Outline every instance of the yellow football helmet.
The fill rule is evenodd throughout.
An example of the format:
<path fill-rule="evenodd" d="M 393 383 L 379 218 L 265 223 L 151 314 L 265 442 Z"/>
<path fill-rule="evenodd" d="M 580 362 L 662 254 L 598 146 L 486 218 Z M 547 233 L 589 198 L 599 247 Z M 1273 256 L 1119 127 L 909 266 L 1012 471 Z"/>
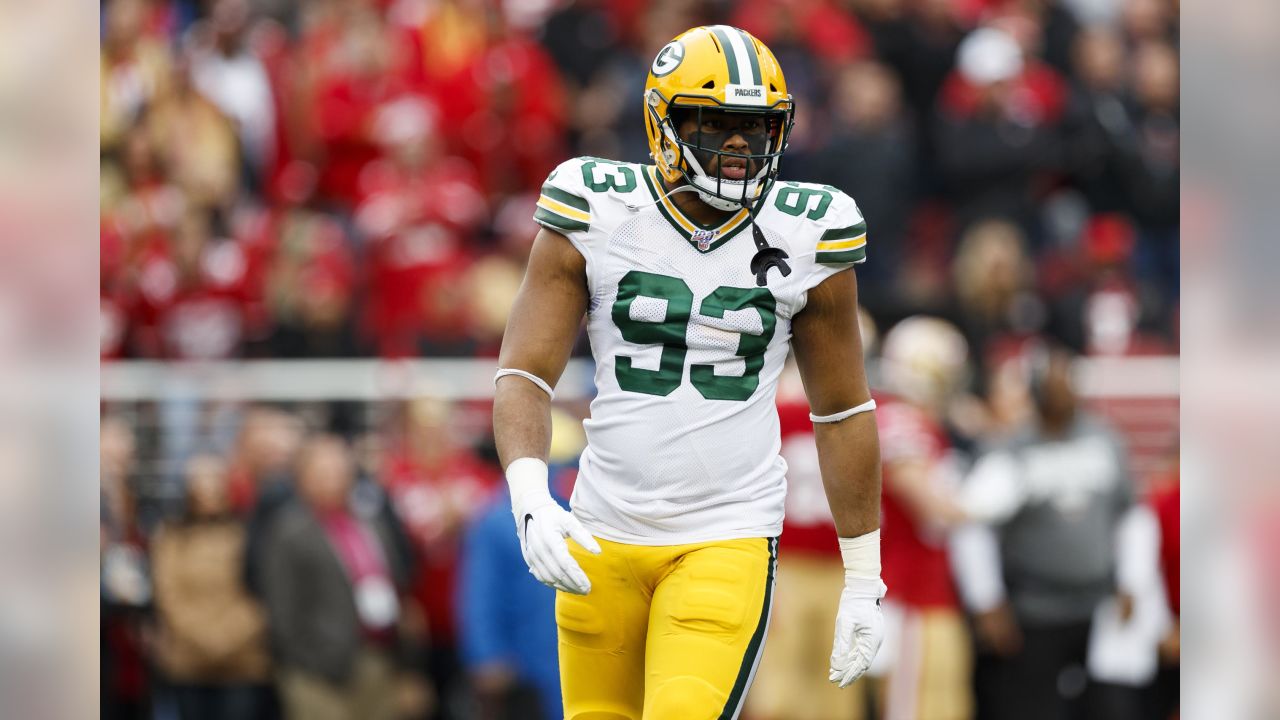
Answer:
<path fill-rule="evenodd" d="M 794 101 L 787 91 L 784 75 L 774 55 L 762 42 L 740 29 L 723 25 L 696 27 L 681 34 L 659 51 L 650 68 L 644 91 L 645 119 L 650 153 L 660 173 L 670 183 L 690 184 L 707 204 L 726 211 L 750 206 L 764 195 L 776 175 L 794 119 Z M 746 155 L 721 151 L 724 138 L 704 133 L 702 114 L 706 109 L 759 116 L 761 132 L 747 137 L 749 151 Z M 742 180 L 725 178 L 718 161 L 714 178 L 706 172 L 712 158 L 737 158 L 746 160 L 748 171 Z M 699 128 L 688 141 L 679 136 L 679 124 L 685 119 L 695 119 Z"/>

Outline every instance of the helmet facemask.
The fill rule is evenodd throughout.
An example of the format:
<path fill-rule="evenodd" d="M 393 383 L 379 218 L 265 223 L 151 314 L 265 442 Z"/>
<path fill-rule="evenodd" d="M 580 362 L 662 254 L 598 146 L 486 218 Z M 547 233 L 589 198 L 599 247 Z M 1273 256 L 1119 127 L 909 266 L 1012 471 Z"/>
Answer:
<path fill-rule="evenodd" d="M 793 121 L 793 106 L 790 100 L 782 101 L 773 107 L 751 108 L 705 105 L 706 97 L 699 97 L 700 104 L 679 104 L 681 96 L 677 95 L 668 102 L 666 115 L 661 117 L 651 103 L 648 108 L 665 141 L 669 164 L 683 173 L 686 181 L 708 205 L 726 211 L 748 208 L 765 194 L 769 184 L 777 177 L 780 162 Z M 718 132 L 708 129 L 703 114 L 739 115 L 746 126 Z M 747 153 L 735 153 L 722 150 L 725 142 L 734 135 L 741 135 L 748 143 Z M 726 161 L 732 164 L 745 164 L 747 171 L 743 179 L 726 178 L 724 173 Z M 688 141 L 680 136 L 678 127 L 690 118 L 694 121 L 697 129 Z M 758 119 L 759 131 L 751 130 L 747 119 Z M 706 172 L 713 164 L 715 168 L 714 174 Z"/>

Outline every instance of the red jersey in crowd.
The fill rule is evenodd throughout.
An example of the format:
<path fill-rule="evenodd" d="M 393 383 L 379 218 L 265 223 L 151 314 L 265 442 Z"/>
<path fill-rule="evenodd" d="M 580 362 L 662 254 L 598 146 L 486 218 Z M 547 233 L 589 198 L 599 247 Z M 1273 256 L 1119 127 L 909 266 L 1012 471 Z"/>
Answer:
<path fill-rule="evenodd" d="M 780 453 L 787 462 L 787 491 L 785 503 L 785 516 L 780 546 L 787 551 L 834 556 L 839 561 L 837 533 L 826 496 L 818 461 L 818 456 L 807 401 L 782 401 L 778 405 L 781 440 Z"/>
<path fill-rule="evenodd" d="M 1160 530 L 1160 563 L 1170 610 L 1176 616 L 1180 615 L 1180 484 L 1176 481 L 1156 488 L 1148 500 L 1156 516 Z"/>
<path fill-rule="evenodd" d="M 239 243 L 230 239 L 203 244 L 188 267 L 164 250 L 151 252 L 141 263 L 137 283 L 138 302 L 134 305 L 140 350 L 144 356 L 184 360 L 226 359 L 237 356 L 255 318 L 251 317 L 246 275 L 247 265 L 245 253 Z"/>
<path fill-rule="evenodd" d="M 1050 66 L 1034 60 L 1029 61 L 1022 73 L 1011 81 L 1006 111 L 1015 115 L 1026 125 L 1038 127 L 1055 124 L 1060 120 L 1065 110 L 1068 97 L 1068 87 L 1062 77 Z M 958 71 L 954 71 L 946 79 L 940 91 L 938 100 L 941 111 L 955 117 L 971 117 L 980 111 L 985 91 L 968 80 Z"/>
<path fill-rule="evenodd" d="M 299 54 L 301 61 L 314 71 L 315 79 L 310 100 L 315 110 L 306 119 L 308 133 L 316 142 L 319 153 L 319 194 L 324 199 L 351 208 L 362 199 L 361 176 L 368 164 L 382 157 L 385 150 L 376 131 L 378 116 L 382 109 L 397 100 L 421 96 L 423 87 L 418 40 L 411 30 L 382 20 L 372 14 L 357 21 L 343 24 L 346 19 L 337 14 L 328 22 L 310 29 L 303 39 Z"/>
<path fill-rule="evenodd" d="M 489 504 L 501 476 L 496 470 L 467 451 L 458 450 L 428 468 L 407 453 L 397 453 L 388 460 L 385 478 L 387 490 L 401 519 L 420 554 L 414 595 L 426 613 L 433 640 L 448 643 L 453 641 L 455 625 L 454 603 L 458 558 L 461 536 L 467 522 Z"/>
<path fill-rule="evenodd" d="M 468 251 L 469 234 L 484 218 L 486 205 L 475 174 L 466 161 L 450 158 L 439 161 L 427 172 L 416 173 L 388 163 L 372 174 L 372 192 L 357 214 L 357 221 L 370 239 L 367 252 L 370 295 L 365 326 L 381 355 L 390 357 L 413 356 L 424 350 L 419 344 L 426 338 L 443 346 L 469 338 L 469 306 L 462 280 L 473 259 Z"/>
<path fill-rule="evenodd" d="M 126 283 L 127 267 L 125 240 L 119 228 L 104 219 L 101 224 L 100 239 L 100 358 L 105 359 L 117 359 L 125 355 L 130 310 L 128 288 Z"/>
<path fill-rule="evenodd" d="M 887 598 L 906 605 L 918 607 L 956 607 L 958 602 L 952 579 L 944 534 L 927 527 L 912 515 L 905 503 L 893 490 L 893 470 L 895 462 L 914 461 L 928 463 L 931 481 L 946 485 L 953 481 L 955 469 L 950 459 L 951 444 L 942 427 L 923 410 L 890 396 L 877 397 L 876 417 L 880 441 L 883 472 L 881 539 L 882 577 L 889 589 Z"/>

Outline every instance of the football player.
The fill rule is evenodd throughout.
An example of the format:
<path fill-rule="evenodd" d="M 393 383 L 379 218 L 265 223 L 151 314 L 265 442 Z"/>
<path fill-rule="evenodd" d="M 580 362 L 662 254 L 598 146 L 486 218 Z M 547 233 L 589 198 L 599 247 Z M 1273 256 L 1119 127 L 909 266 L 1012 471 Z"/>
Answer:
<path fill-rule="evenodd" d="M 947 432 L 948 411 L 962 392 L 968 372 L 968 343 L 956 327 L 940 318 L 918 315 L 901 320 L 885 336 L 879 368 L 886 393 L 877 393 L 884 485 L 882 523 L 885 577 L 892 590 L 884 600 L 887 630 L 884 651 L 871 674 L 887 670 L 883 719 L 888 720 L 966 720 L 973 716 L 971 640 L 953 583 L 947 548 L 948 532 L 968 519 L 956 498 L 963 463 Z"/>
<path fill-rule="evenodd" d="M 845 687 L 866 671 L 882 640 L 879 522 L 880 480 L 877 433 L 858 338 L 855 265 L 865 259 L 866 225 L 854 201 L 834 187 L 777 180 L 796 110 L 777 60 L 761 41 L 734 27 L 714 26 L 689 29 L 659 51 L 651 66 L 642 99 L 652 166 L 585 157 L 564 162 L 546 180 L 535 214 L 540 230 L 504 338 L 496 381 L 494 425 L 525 560 L 536 578 L 556 588 L 562 694 L 567 719 L 606 720 L 734 718 L 739 715 L 766 637 L 786 486 L 775 403 L 775 387 L 789 349 L 794 351 L 810 403 L 825 490 L 834 516 L 845 570 L 831 658 L 828 679 Z M 569 513 L 546 490 L 550 403 L 584 315 L 596 367 L 597 394 L 584 425 L 588 439 Z"/>

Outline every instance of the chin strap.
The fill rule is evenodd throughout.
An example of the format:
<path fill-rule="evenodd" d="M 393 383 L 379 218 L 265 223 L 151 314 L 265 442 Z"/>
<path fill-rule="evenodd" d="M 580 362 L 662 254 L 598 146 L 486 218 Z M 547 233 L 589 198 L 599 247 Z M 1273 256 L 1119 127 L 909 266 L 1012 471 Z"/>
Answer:
<path fill-rule="evenodd" d="M 756 222 L 755 209 L 751 204 L 744 200 L 742 204 L 748 210 L 752 231 L 753 238 L 757 251 L 750 261 L 750 270 L 756 277 L 757 286 L 763 287 L 767 285 L 767 274 L 770 269 L 776 268 L 784 278 L 790 275 L 792 270 L 786 260 L 789 256 L 783 249 L 771 247 L 767 242 L 762 232 Z M 761 194 L 762 199 L 768 192 Z"/>

